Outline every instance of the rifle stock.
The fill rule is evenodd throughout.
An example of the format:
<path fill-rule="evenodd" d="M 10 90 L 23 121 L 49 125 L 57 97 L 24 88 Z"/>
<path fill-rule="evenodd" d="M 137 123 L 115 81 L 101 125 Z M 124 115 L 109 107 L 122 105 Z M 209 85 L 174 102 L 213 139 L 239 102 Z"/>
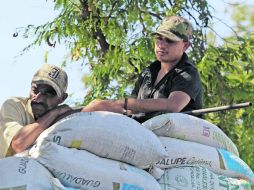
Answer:
<path fill-rule="evenodd" d="M 208 108 L 201 109 L 188 111 L 182 112 L 183 113 L 189 114 L 192 115 L 198 115 L 208 113 L 223 111 L 228 110 L 237 109 L 251 106 L 252 104 L 251 102 L 247 102 L 245 103 L 235 104 L 223 106 L 218 107 Z"/>

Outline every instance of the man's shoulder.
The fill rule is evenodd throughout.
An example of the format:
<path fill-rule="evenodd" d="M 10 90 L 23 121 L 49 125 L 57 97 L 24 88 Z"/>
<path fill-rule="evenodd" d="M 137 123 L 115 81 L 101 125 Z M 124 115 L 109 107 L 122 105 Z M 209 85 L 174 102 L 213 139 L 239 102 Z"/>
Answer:
<path fill-rule="evenodd" d="M 195 65 L 191 62 L 187 54 L 185 53 L 184 53 L 181 60 L 180 59 L 180 63 L 177 65 L 180 67 L 190 68 L 196 70 L 197 70 Z"/>
<path fill-rule="evenodd" d="M 16 106 L 21 105 L 26 106 L 29 102 L 29 98 L 25 97 L 11 97 L 5 101 L 2 106 L 14 105 L 18 105 Z"/>
<path fill-rule="evenodd" d="M 190 73 L 198 73 L 198 70 L 195 65 L 188 60 L 185 60 L 183 61 L 179 64 L 176 66 L 175 70 L 178 71 L 182 71 L 182 72 L 184 71 Z"/>
<path fill-rule="evenodd" d="M 5 101 L 1 107 L 0 113 L 0 117 L 3 122 L 6 122 L 11 120 L 15 121 L 19 121 L 20 123 L 25 124 L 29 123 L 28 121 L 32 120 L 33 115 L 31 105 L 31 101 L 29 98 L 17 97 L 11 97 Z"/>
<path fill-rule="evenodd" d="M 195 81 L 198 80 L 200 81 L 200 74 L 198 70 L 194 64 L 192 63 L 187 59 L 183 59 L 175 68 L 174 71 L 178 74 L 187 79 L 195 79 Z"/>
<path fill-rule="evenodd" d="M 8 101 L 21 102 L 25 103 L 29 101 L 29 98 L 27 97 L 11 97 L 5 101 Z"/>

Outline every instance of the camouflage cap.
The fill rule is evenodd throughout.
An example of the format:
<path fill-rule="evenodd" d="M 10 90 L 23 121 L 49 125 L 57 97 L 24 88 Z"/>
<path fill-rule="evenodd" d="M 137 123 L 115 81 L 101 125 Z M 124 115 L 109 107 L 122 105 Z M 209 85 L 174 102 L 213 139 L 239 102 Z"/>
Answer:
<path fill-rule="evenodd" d="M 153 34 L 158 34 L 163 36 L 173 41 L 183 41 L 181 40 L 187 41 L 191 38 L 193 30 L 193 28 L 190 22 L 186 19 L 179 16 L 169 16 L 164 19 L 161 24 L 157 29 L 156 32 L 152 33 Z"/>
<path fill-rule="evenodd" d="M 61 97 L 62 94 L 66 92 L 68 83 L 68 77 L 65 71 L 59 67 L 55 66 L 56 65 L 44 64 L 34 75 L 32 81 L 33 83 L 40 84 L 47 84 L 54 88 L 54 89 L 56 92 L 58 97 Z"/>

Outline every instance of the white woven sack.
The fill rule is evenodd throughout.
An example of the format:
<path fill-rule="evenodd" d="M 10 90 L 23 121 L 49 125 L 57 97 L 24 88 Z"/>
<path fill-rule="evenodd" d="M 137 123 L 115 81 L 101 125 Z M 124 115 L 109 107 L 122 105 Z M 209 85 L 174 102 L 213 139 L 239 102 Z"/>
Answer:
<path fill-rule="evenodd" d="M 32 159 L 25 157 L 8 157 L 6 158 L 0 159 L 0 189 L 3 190 L 17 190 L 49 190 L 53 189 L 50 182 L 53 177 L 47 169 L 43 167 L 43 166 L 33 159 Z"/>
<path fill-rule="evenodd" d="M 59 180 L 60 179 L 54 178 L 51 180 L 51 184 L 53 188 L 53 190 L 80 190 L 79 188 L 77 189 L 78 188 L 66 187 L 63 185 L 62 184 Z"/>
<path fill-rule="evenodd" d="M 191 166 L 187 167 L 179 167 L 170 169 L 166 169 L 164 174 L 159 181 L 162 190 L 218 190 L 252 190 L 252 184 L 244 180 L 240 179 L 229 178 L 229 177 L 222 175 L 218 175 L 212 172 L 204 167 L 196 166 Z"/>
<path fill-rule="evenodd" d="M 141 124 L 151 130 L 159 136 L 166 136 L 199 143 L 211 146 L 224 149 L 238 156 L 240 155 L 236 146 L 228 136 L 217 126 L 203 119 L 186 114 L 180 113 L 166 113 L 168 114 L 163 114 L 152 118 Z"/>
<path fill-rule="evenodd" d="M 140 190 L 160 190 L 160 187 L 157 181 L 148 173 L 143 170 L 127 164 L 121 162 L 99 157 L 95 155 L 84 150 L 79 150 L 72 148 L 67 148 L 56 144 L 51 142 L 45 142 L 39 146 L 34 146 L 30 151 L 30 155 L 35 158 L 52 172 L 54 176 L 58 178 L 64 186 L 84 189 L 89 190 L 133 190 L 131 189 Z"/>
<path fill-rule="evenodd" d="M 141 168 L 147 168 L 151 165 L 167 155 L 167 154 L 161 143 L 156 135 L 136 121 L 124 115 L 110 112 L 84 112 L 80 113 L 76 113 L 63 119 L 46 130 L 40 135 L 37 141 L 39 143 L 44 140 L 56 143 L 63 146 L 86 150 L 102 157 L 118 160 L 134 165 Z"/>
<path fill-rule="evenodd" d="M 191 165 L 196 165 L 203 166 L 214 172 L 218 174 L 222 174 L 226 175 L 230 177 L 239 177 L 247 180 L 254 183 L 254 175 L 252 171 L 248 165 L 242 160 L 238 157 L 225 150 L 221 149 L 217 149 L 213 147 L 193 142 L 181 140 L 173 138 L 167 137 L 160 137 L 161 141 L 169 155 L 166 159 L 162 159 L 162 160 L 156 163 L 156 166 L 160 168 L 166 168 L 178 166 Z"/>

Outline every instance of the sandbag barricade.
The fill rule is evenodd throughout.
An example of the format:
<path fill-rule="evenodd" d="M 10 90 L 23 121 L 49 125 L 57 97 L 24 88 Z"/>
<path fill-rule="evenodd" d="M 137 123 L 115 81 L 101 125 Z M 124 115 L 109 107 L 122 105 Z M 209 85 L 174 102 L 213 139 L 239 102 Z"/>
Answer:
<path fill-rule="evenodd" d="M 152 132 L 133 119 L 123 115 L 115 113 L 98 111 L 100 112 L 85 112 L 72 114 L 53 125 L 42 133 L 37 140 L 37 144 L 39 144 L 43 141 L 47 141 L 54 142 L 62 146 L 86 150 L 99 156 L 120 161 L 131 164 L 140 168 L 149 168 L 154 163 L 167 156 L 166 152 L 157 136 Z"/>
<path fill-rule="evenodd" d="M 6 157 L 8 158 L 4 158 L 0 159 L 0 189 L 3 190 L 38 190 L 53 190 L 53 188 L 51 184 L 51 179 L 52 181 L 53 177 L 49 171 L 39 163 L 35 160 L 27 157 Z"/>
<path fill-rule="evenodd" d="M 29 152 L 30 155 L 51 171 L 53 175 L 59 179 L 64 186 L 78 188 L 89 190 L 160 190 L 160 186 L 156 180 L 148 173 L 143 170 L 127 164 L 121 162 L 99 157 L 95 155 L 84 150 L 78 150 L 74 148 L 67 148 L 56 144 L 52 142 L 48 142 L 44 141 L 40 146 L 35 145 Z"/>
<path fill-rule="evenodd" d="M 164 175 L 160 178 L 159 182 L 161 186 L 161 190 L 217 190 L 252 190 L 253 186 L 248 182 L 247 181 L 238 179 L 230 178 L 226 176 L 222 175 L 218 175 L 212 172 L 206 168 L 205 167 L 197 166 L 187 166 L 185 167 L 179 167 L 168 169 L 166 169 Z"/>
<path fill-rule="evenodd" d="M 192 116 L 187 114 L 179 113 L 166 113 L 168 114 L 163 114 L 152 118 L 141 124 L 145 127 L 153 131 L 156 135 L 161 136 L 165 136 L 189 141 L 196 142 L 210 146 L 224 149 L 238 156 L 240 155 L 236 146 L 232 141 L 220 128 L 213 124 L 203 119 Z"/>
<path fill-rule="evenodd" d="M 160 137 L 161 141 L 169 155 L 167 158 L 163 159 L 156 163 L 156 166 L 160 168 L 167 168 L 179 166 L 192 165 L 197 165 L 205 167 L 214 172 L 218 174 L 222 174 L 227 176 L 245 179 L 249 181 L 254 184 L 254 174 L 250 168 L 245 162 L 235 155 L 225 150 L 221 149 L 217 149 L 213 147 L 193 142 L 181 140 L 173 138 L 167 137 Z"/>

